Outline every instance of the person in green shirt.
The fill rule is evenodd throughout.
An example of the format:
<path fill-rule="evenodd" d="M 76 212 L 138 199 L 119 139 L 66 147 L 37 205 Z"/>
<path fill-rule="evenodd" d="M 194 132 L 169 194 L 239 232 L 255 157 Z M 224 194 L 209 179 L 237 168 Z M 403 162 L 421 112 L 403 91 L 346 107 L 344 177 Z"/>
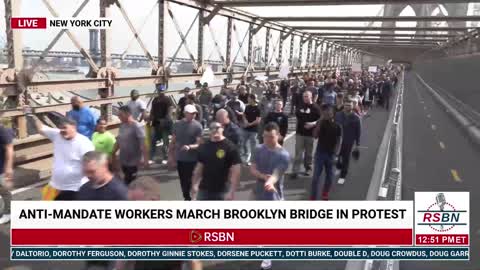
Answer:
<path fill-rule="evenodd" d="M 107 126 L 107 121 L 104 119 L 99 119 L 97 122 L 96 132 L 92 135 L 92 141 L 94 145 L 96 151 L 104 153 L 111 157 L 116 140 L 115 136 L 110 132 L 106 130 Z"/>

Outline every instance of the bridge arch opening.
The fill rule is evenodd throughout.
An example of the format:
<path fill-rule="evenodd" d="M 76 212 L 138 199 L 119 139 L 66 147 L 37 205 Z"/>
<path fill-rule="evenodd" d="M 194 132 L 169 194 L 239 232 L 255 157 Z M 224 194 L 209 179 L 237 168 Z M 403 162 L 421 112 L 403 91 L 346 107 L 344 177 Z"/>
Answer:
<path fill-rule="evenodd" d="M 439 20 L 430 23 L 432 27 L 449 27 L 449 23 L 446 21 L 440 19 L 443 17 L 448 16 L 448 11 L 443 4 L 439 4 L 436 8 L 434 8 L 430 14 L 432 16 L 440 17 L 439 18 Z M 448 34 L 448 32 L 438 32 L 438 34 Z"/>
<path fill-rule="evenodd" d="M 413 6 L 407 5 L 398 13 L 397 17 L 408 16 L 416 16 L 416 11 L 411 7 Z M 395 22 L 395 27 L 417 27 L 417 22 L 415 21 L 408 21 L 402 22 L 399 21 Z M 395 34 L 415 34 L 416 31 L 395 31 Z M 403 38 L 395 37 L 397 39 L 401 39 Z"/>

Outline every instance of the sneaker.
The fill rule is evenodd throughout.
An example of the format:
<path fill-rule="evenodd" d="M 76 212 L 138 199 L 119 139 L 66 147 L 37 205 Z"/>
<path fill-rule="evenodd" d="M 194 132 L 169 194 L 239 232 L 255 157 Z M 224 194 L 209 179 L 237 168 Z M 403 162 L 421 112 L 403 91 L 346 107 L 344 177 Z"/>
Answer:
<path fill-rule="evenodd" d="M 161 164 L 162 163 L 164 165 L 165 165 L 169 162 L 166 160 L 162 160 Z"/>
<path fill-rule="evenodd" d="M 290 177 L 292 179 L 297 179 L 297 173 L 292 173 Z"/>
<path fill-rule="evenodd" d="M 10 214 L 2 214 L 4 215 L 0 217 L 0 224 L 5 224 L 9 222 L 11 218 Z"/>
<path fill-rule="evenodd" d="M 261 264 L 261 270 L 268 270 L 272 269 L 272 264 L 271 260 L 263 260 Z"/>
<path fill-rule="evenodd" d="M 328 199 L 329 193 L 327 192 L 323 192 L 322 195 L 322 200 L 327 201 L 328 201 Z"/>
<path fill-rule="evenodd" d="M 311 170 L 307 170 L 303 173 L 305 177 L 306 175 L 307 177 L 310 176 Z"/>
<path fill-rule="evenodd" d="M 339 178 L 338 183 L 338 184 L 343 185 L 345 182 L 345 178 Z"/>
<path fill-rule="evenodd" d="M 149 165 L 153 165 L 155 162 L 153 160 L 149 160 L 148 163 Z"/>

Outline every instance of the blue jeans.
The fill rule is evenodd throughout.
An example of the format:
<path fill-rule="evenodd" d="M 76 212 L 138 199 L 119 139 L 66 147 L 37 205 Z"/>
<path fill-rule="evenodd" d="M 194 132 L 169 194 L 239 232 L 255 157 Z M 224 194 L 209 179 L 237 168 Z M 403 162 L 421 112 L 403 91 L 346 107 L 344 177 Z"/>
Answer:
<path fill-rule="evenodd" d="M 325 181 L 323 184 L 323 192 L 329 192 L 331 184 L 333 180 L 333 168 L 334 158 L 333 154 L 327 153 L 323 151 L 319 151 L 317 150 L 315 154 L 314 167 L 314 171 L 312 181 L 311 195 L 311 199 L 316 199 L 320 189 L 321 181 L 321 174 L 324 166 L 326 173 Z"/>
<path fill-rule="evenodd" d="M 245 130 L 243 130 L 242 151 L 242 155 L 245 162 L 251 162 L 253 154 L 256 148 L 257 144 L 257 132 L 253 132 Z"/>

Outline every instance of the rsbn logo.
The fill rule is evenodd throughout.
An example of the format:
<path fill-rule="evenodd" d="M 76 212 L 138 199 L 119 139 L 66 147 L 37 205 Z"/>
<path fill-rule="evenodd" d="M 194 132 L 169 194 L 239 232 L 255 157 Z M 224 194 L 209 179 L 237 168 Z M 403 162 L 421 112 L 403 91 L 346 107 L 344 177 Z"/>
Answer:
<path fill-rule="evenodd" d="M 448 202 L 445 197 L 444 193 L 438 193 L 435 198 L 435 203 L 431 204 L 426 210 L 418 210 L 417 212 L 421 213 L 422 217 L 422 221 L 416 225 L 423 226 L 428 226 L 435 231 L 440 232 L 446 232 L 451 230 L 456 226 L 465 226 L 468 224 L 460 221 L 462 216 L 460 215 L 468 213 L 464 210 L 456 209 L 455 206 Z"/>

